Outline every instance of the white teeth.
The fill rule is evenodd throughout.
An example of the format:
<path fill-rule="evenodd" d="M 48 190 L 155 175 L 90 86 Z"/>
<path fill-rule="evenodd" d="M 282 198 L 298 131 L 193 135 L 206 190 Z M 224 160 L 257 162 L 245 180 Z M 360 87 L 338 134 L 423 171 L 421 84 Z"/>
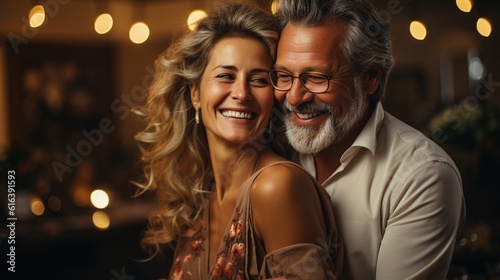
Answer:
<path fill-rule="evenodd" d="M 244 112 L 230 111 L 222 111 L 222 115 L 226 116 L 227 117 L 237 118 L 242 119 L 252 119 L 252 115 L 253 114 Z"/>
<path fill-rule="evenodd" d="M 316 113 L 317 114 L 309 113 L 300 113 L 296 112 L 296 115 L 301 119 L 309 119 L 314 117 L 320 114 Z"/>

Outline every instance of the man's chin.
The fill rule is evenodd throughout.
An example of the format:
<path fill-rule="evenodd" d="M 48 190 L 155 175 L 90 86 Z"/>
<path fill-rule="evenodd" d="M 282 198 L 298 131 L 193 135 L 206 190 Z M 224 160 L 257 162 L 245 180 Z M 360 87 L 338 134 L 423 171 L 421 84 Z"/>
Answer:
<path fill-rule="evenodd" d="M 288 140 L 291 146 L 297 151 L 301 153 L 308 154 L 315 154 L 321 151 L 332 144 L 332 138 L 320 127 L 309 127 L 292 125 L 288 125 L 286 133 Z"/>
<path fill-rule="evenodd" d="M 311 128 L 305 127 L 295 127 L 293 128 L 288 128 L 286 133 L 288 141 L 293 148 L 298 152 L 305 154 L 314 154 L 319 152 L 322 148 L 317 146 L 316 141 L 317 134 Z"/>

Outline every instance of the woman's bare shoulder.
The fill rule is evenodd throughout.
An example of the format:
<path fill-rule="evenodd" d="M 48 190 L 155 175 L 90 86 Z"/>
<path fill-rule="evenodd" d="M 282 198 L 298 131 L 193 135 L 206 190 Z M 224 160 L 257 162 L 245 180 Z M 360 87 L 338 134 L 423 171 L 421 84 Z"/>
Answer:
<path fill-rule="evenodd" d="M 282 195 L 295 193 L 301 193 L 312 190 L 310 189 L 314 187 L 314 182 L 311 176 L 303 169 L 290 162 L 285 162 L 270 166 L 263 169 L 253 183 L 252 194 L 258 196 L 258 197 L 270 195 Z"/>
<path fill-rule="evenodd" d="M 255 227 L 257 235 L 263 239 L 266 245 L 268 252 L 288 245 L 300 243 L 316 243 L 315 238 L 324 234 L 324 218 L 321 208 L 320 197 L 317 192 L 314 181 L 303 169 L 291 164 L 281 164 L 268 167 L 261 172 L 252 185 L 251 196 L 251 201 Z"/>

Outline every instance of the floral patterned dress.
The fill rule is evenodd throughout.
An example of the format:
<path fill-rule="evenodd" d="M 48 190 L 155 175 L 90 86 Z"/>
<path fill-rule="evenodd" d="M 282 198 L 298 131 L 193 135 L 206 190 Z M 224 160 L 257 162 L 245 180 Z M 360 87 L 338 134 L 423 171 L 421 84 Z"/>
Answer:
<path fill-rule="evenodd" d="M 287 161 L 282 161 L 271 164 L 259 170 L 244 182 L 239 192 L 235 210 L 231 221 L 226 228 L 223 239 L 216 255 L 216 261 L 214 267 L 208 267 L 209 261 L 208 242 L 209 238 L 207 226 L 209 222 L 208 210 L 203 212 L 202 229 L 188 238 L 183 238 L 178 241 L 174 257 L 174 262 L 169 279 L 174 280 L 180 279 L 184 280 L 225 279 L 237 280 L 242 279 L 271 279 L 276 278 L 285 279 L 337 279 L 342 267 L 343 249 L 336 231 L 334 219 L 329 197 L 325 190 L 319 184 L 315 183 L 317 192 L 322 205 L 328 237 L 327 244 L 320 246 L 312 244 L 297 244 L 285 247 L 267 254 L 264 247 L 256 237 L 252 219 L 250 192 L 253 182 L 263 169 L 276 164 L 291 164 L 297 166 L 307 173 L 302 167 Z M 208 201 L 204 209 L 208 209 Z"/>

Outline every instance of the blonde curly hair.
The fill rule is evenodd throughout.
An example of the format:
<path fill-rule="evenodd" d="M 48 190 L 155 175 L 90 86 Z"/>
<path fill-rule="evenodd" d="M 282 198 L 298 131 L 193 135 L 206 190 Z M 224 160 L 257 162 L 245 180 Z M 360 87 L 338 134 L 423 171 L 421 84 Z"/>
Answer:
<path fill-rule="evenodd" d="M 201 213 L 201 206 L 210 190 L 210 185 L 213 179 L 205 130 L 202 124 L 197 125 L 194 120 L 195 110 L 191 105 L 190 86 L 199 86 L 205 68 L 208 63 L 212 49 L 220 39 L 231 37 L 250 37 L 260 41 L 268 48 L 274 60 L 278 36 L 278 24 L 276 18 L 269 13 L 249 4 L 228 3 L 214 9 L 207 17 L 199 21 L 195 30 L 185 35 L 173 43 L 157 60 L 155 77 L 148 93 L 147 105 L 143 108 L 135 109 L 136 113 L 145 118 L 147 124 L 145 129 L 135 136 L 140 148 L 144 165 L 144 182 L 136 183 L 140 192 L 154 190 L 160 206 L 150 214 L 148 227 L 142 240 L 143 246 L 160 251 L 160 245 L 171 243 L 179 237 L 188 234 L 188 229 L 195 231 L 199 230 L 198 219 Z"/>

